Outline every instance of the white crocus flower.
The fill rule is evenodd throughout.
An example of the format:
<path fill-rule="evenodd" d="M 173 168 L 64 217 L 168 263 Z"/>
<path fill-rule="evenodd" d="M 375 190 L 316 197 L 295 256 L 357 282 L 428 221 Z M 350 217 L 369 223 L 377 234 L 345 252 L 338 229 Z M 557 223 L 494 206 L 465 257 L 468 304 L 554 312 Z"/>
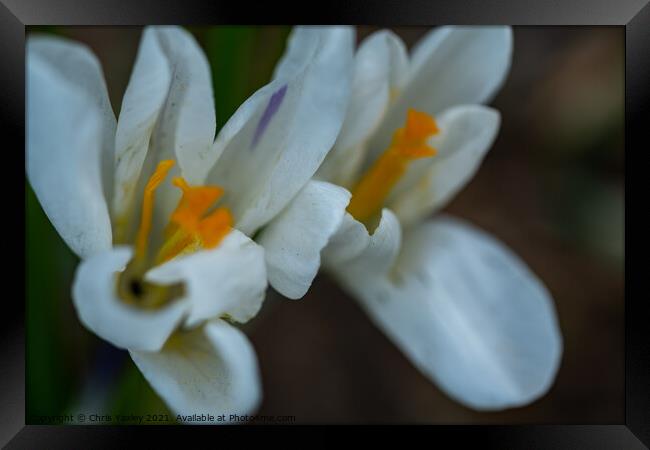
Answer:
<path fill-rule="evenodd" d="M 96 334 L 120 348 L 128 349 L 137 367 L 168 405 L 178 414 L 245 414 L 259 405 L 261 393 L 256 355 L 246 336 L 230 323 L 250 320 L 260 309 L 267 283 L 263 248 L 250 237 L 273 219 L 308 182 L 335 141 L 345 114 L 351 74 L 354 34 L 350 28 L 307 28 L 295 33 L 273 81 L 252 95 L 214 137 L 216 125 L 209 65 L 202 51 L 190 34 L 178 27 L 149 27 L 145 29 L 117 122 L 112 112 L 99 62 L 85 46 L 57 37 L 29 37 L 27 49 L 27 175 L 44 210 L 63 239 L 82 260 L 75 277 L 72 296 L 81 321 Z"/>
<path fill-rule="evenodd" d="M 356 53 L 351 98 L 344 124 L 336 143 L 315 177 L 344 187 L 352 193 L 346 214 L 322 254 L 324 267 L 358 300 L 373 320 L 421 371 L 457 401 L 478 410 L 495 410 L 527 404 L 547 392 L 554 379 L 562 352 L 561 338 L 550 294 L 525 264 L 494 238 L 457 219 L 441 216 L 426 221 L 427 217 L 444 206 L 471 178 L 498 132 L 500 118 L 497 111 L 479 104 L 489 100 L 506 77 L 512 53 L 512 33 L 508 27 L 443 27 L 428 33 L 408 55 L 401 40 L 391 32 L 380 31 L 365 39 Z M 282 226 L 285 234 L 314 222 L 297 207 Z"/>

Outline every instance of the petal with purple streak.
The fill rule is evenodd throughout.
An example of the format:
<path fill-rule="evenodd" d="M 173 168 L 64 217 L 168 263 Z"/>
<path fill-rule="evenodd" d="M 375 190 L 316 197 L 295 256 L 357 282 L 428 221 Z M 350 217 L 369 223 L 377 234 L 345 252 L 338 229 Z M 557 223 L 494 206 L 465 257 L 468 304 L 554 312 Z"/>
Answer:
<path fill-rule="evenodd" d="M 262 135 L 268 126 L 271 120 L 278 110 L 285 96 L 287 89 L 287 85 L 285 84 L 273 93 L 265 110 L 263 113 L 261 118 L 255 131 L 251 147 L 254 148 L 257 144 Z"/>

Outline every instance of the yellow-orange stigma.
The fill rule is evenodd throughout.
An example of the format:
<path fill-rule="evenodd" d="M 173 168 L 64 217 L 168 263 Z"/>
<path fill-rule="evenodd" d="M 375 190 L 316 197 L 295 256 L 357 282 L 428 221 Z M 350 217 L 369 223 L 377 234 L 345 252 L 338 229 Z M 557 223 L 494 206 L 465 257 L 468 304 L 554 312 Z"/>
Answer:
<path fill-rule="evenodd" d="M 406 171 L 410 162 L 417 159 L 431 157 L 436 154 L 435 149 L 427 145 L 427 141 L 430 136 L 437 134 L 439 130 L 434 119 L 426 113 L 408 109 L 405 127 L 396 130 L 390 145 L 367 171 L 352 191 L 352 197 L 347 210 L 354 218 L 362 222 L 367 221 L 380 211 L 391 191 Z"/>
<path fill-rule="evenodd" d="M 183 195 L 177 207 L 171 216 L 169 225 L 166 231 L 168 238 L 158 254 L 157 262 L 164 262 L 189 249 L 199 246 L 203 248 L 213 248 L 218 245 L 225 236 L 230 232 L 233 222 L 232 215 L 227 207 L 219 207 L 206 216 L 206 214 L 210 207 L 223 195 L 223 189 L 216 186 L 190 186 L 182 177 L 177 177 L 171 182 L 182 190 Z"/>
<path fill-rule="evenodd" d="M 207 211 L 223 194 L 223 189 L 216 186 L 191 186 L 181 177 L 175 177 L 171 182 L 182 190 L 182 196 L 170 219 L 165 231 L 166 238 L 157 255 L 156 262 L 161 263 L 169 260 L 181 253 L 194 249 L 203 248 L 214 248 L 228 234 L 231 229 L 233 221 L 230 211 L 224 207 L 218 208 L 206 216 Z M 142 260 L 146 257 L 148 240 L 151 229 L 155 191 L 165 178 L 174 164 L 173 160 L 165 160 L 160 162 L 144 189 L 141 220 L 136 239 L 136 259 Z"/>

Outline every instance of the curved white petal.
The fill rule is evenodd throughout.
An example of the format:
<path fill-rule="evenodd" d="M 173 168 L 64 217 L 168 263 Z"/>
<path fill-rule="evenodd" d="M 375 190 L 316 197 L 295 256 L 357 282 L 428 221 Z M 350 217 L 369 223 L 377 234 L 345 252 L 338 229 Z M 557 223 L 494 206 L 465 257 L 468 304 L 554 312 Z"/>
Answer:
<path fill-rule="evenodd" d="M 341 127 L 348 99 L 352 65 L 354 31 L 347 27 L 309 27 L 294 29 L 287 51 L 272 82 L 258 91 L 238 109 L 219 134 L 215 143 L 216 153 L 221 155 L 208 177 L 208 183 L 225 187 L 224 201 L 233 211 L 238 229 L 250 235 L 279 213 L 310 179 L 332 146 Z"/>
<path fill-rule="evenodd" d="M 216 154 L 213 150 L 213 142 L 215 137 L 216 121 L 212 85 L 209 64 L 202 50 L 191 34 L 182 28 L 175 26 L 155 26 L 150 28 L 155 35 L 166 58 L 172 76 L 168 94 L 156 131 L 156 147 L 168 149 L 176 156 L 182 174 L 190 184 L 202 184 L 209 170 L 216 160 Z"/>
<path fill-rule="evenodd" d="M 108 208 L 103 194 L 101 177 L 102 116 L 95 99 L 82 89 L 76 87 L 62 77 L 61 73 L 35 52 L 27 51 L 27 123 L 26 168 L 29 180 L 46 214 L 61 236 L 75 253 L 83 258 L 111 247 L 112 234 Z"/>
<path fill-rule="evenodd" d="M 419 41 L 412 53 L 409 82 L 409 90 L 417 90 L 419 82 L 425 85 L 435 76 L 445 87 L 450 86 L 451 92 L 444 92 L 445 99 L 438 99 L 436 94 L 428 93 L 421 103 L 429 106 L 429 111 L 441 111 L 447 107 L 463 103 L 483 103 L 489 101 L 503 83 L 510 68 L 513 45 L 512 28 L 507 26 L 471 26 L 467 27 L 444 27 L 430 32 Z M 439 37 L 444 34 L 444 38 Z"/>
<path fill-rule="evenodd" d="M 410 166 L 407 173 L 395 188 L 388 200 L 388 205 L 395 213 L 404 225 L 412 224 L 441 208 L 462 188 L 466 185 L 475 174 L 496 136 L 500 125 L 500 116 L 497 110 L 478 105 L 452 107 L 444 112 L 438 121 L 441 132 L 429 141 L 438 152 L 433 158 L 416 161 Z"/>
<path fill-rule="evenodd" d="M 178 26 L 152 26 L 146 28 L 144 32 L 151 32 L 158 42 L 169 69 L 171 76 L 168 92 L 152 133 L 149 147 L 142 165 L 140 178 L 137 182 L 134 196 L 136 206 L 141 200 L 143 191 L 149 177 L 162 160 L 173 160 L 177 162 L 168 175 L 168 180 L 181 175 L 190 185 L 201 185 L 218 156 L 213 145 L 216 123 L 212 85 L 209 64 L 201 48 L 189 32 Z M 160 185 L 156 191 L 155 209 L 153 223 L 152 244 L 161 244 L 155 236 L 160 236 L 180 198 L 180 189 L 167 182 Z"/>
<path fill-rule="evenodd" d="M 392 279 L 371 276 L 341 279 L 348 290 L 356 296 L 374 321 L 421 371 L 435 382 L 450 396 L 467 406 L 481 410 L 495 410 L 528 404 L 545 393 L 553 383 L 562 354 L 562 340 L 551 297 L 543 285 L 518 257 L 489 235 L 457 220 L 442 218 L 423 224 L 406 235 L 402 251 L 397 259 Z"/>
<path fill-rule="evenodd" d="M 369 246 L 370 236 L 365 226 L 354 218 L 350 213 L 346 212 L 336 232 L 331 236 L 327 245 L 321 253 L 323 265 L 330 267 L 335 267 L 340 264 L 350 260 L 357 256 Z"/>
<path fill-rule="evenodd" d="M 337 273 L 344 273 L 354 277 L 358 272 L 362 275 L 368 272 L 377 276 L 386 274 L 392 267 L 400 249 L 402 232 L 398 219 L 389 209 L 383 209 L 380 221 L 373 233 L 369 234 L 364 225 L 357 221 L 347 214 L 338 232 L 332 237 L 331 242 L 323 252 L 323 258 L 327 268 Z M 350 247 L 346 251 L 346 246 Z"/>
<path fill-rule="evenodd" d="M 206 424 L 201 420 L 195 420 L 192 415 L 213 415 L 216 424 L 218 415 L 225 415 L 226 421 L 231 421 L 230 414 L 243 415 L 253 412 L 257 407 L 261 399 L 261 386 L 257 361 L 254 350 L 244 334 L 237 329 L 220 320 L 216 320 L 194 330 L 175 333 L 160 352 L 141 352 L 131 351 L 131 357 L 142 373 L 156 391 L 176 414 L 181 415 L 181 422 Z"/>
<path fill-rule="evenodd" d="M 363 158 L 365 147 L 364 143 L 374 131 L 382 119 L 391 99 L 404 86 L 408 72 L 408 58 L 405 46 L 399 37 L 387 30 L 382 30 L 372 34 L 362 42 L 355 56 L 350 101 L 341 130 L 334 147 L 328 154 L 325 160 L 318 170 L 317 177 L 346 187 L 351 183 L 357 169 Z"/>
<path fill-rule="evenodd" d="M 190 305 L 181 299 L 173 301 L 160 309 L 152 310 L 141 309 L 126 303 L 117 296 L 117 274 L 124 270 L 133 253 L 131 247 L 116 247 L 110 250 L 96 254 L 82 262 L 76 272 L 72 291 L 73 301 L 81 322 L 100 337 L 108 341 L 117 347 L 131 350 L 154 351 L 159 350 L 180 321 Z"/>
<path fill-rule="evenodd" d="M 474 27 L 443 27 L 432 31 L 419 42 L 413 52 L 409 81 L 401 94 L 387 112 L 386 117 L 371 142 L 371 151 L 374 156 L 386 148 L 395 130 L 403 125 L 407 109 L 412 108 L 435 115 L 454 105 L 480 103 L 487 102 L 501 86 L 509 69 L 512 51 L 512 31 L 510 27 Z"/>
<path fill-rule="evenodd" d="M 325 182 L 311 180 L 296 196 L 287 207 L 264 228 L 256 239 L 258 243 L 264 247 L 269 280 L 270 284 L 281 294 L 292 299 L 297 299 L 305 295 L 320 267 L 320 253 L 339 226 L 345 213 L 345 209 L 350 200 L 350 193 L 341 187 Z"/>
<path fill-rule="evenodd" d="M 37 35 L 28 37 L 27 46 L 27 53 L 39 58 L 57 72 L 67 81 L 76 88 L 83 91 L 97 105 L 101 118 L 102 148 L 102 184 L 105 197 L 109 204 L 112 193 L 116 120 L 110 101 L 101 67 L 99 61 L 87 46 L 62 37 L 44 36 Z"/>
<path fill-rule="evenodd" d="M 158 284 L 166 285 L 180 282 L 184 283 L 187 292 L 185 297 L 191 306 L 185 324 L 189 328 L 204 320 L 227 315 L 237 322 L 246 322 L 258 313 L 264 298 L 267 282 L 263 248 L 237 230 L 232 230 L 214 249 L 198 251 L 187 256 L 181 256 L 147 272 L 145 279 Z"/>
<path fill-rule="evenodd" d="M 150 140 L 159 116 L 164 106 L 171 82 L 171 73 L 168 62 L 155 31 L 151 28 L 146 28 L 143 32 L 133 70 L 122 103 L 117 125 L 115 145 L 115 164 L 114 193 L 112 208 L 118 223 L 122 223 L 133 204 L 135 189 L 149 148 Z"/>

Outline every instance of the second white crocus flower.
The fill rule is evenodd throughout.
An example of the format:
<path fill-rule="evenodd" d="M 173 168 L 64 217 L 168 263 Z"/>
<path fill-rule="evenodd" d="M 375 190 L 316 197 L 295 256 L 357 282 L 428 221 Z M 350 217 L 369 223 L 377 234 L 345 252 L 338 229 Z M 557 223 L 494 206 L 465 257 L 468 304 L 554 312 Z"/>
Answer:
<path fill-rule="evenodd" d="M 271 222 L 311 178 L 335 140 L 344 117 L 347 102 L 354 35 L 350 28 L 305 28 L 294 33 L 273 80 L 250 97 L 214 137 L 216 125 L 209 65 L 203 53 L 190 34 L 178 27 L 149 27 L 144 30 L 130 81 L 122 101 L 119 120 L 115 120 L 98 60 L 86 47 L 62 38 L 30 37 L 27 49 L 27 172 L 31 184 L 48 217 L 67 244 L 82 260 L 75 277 L 73 297 L 80 319 L 90 330 L 118 347 L 128 349 L 138 368 L 176 414 L 246 414 L 259 404 L 261 393 L 256 356 L 248 340 L 232 323 L 249 321 L 260 309 L 267 284 L 264 249 L 250 238 L 261 228 Z"/>
<path fill-rule="evenodd" d="M 365 39 L 356 53 L 352 92 L 343 129 L 316 176 L 324 186 L 346 187 L 350 201 L 334 235 L 319 237 L 327 245 L 322 254 L 324 267 L 356 298 L 374 321 L 425 375 L 456 400 L 478 410 L 493 410 L 524 405 L 544 394 L 553 383 L 562 352 L 562 342 L 551 297 L 545 287 L 521 260 L 493 237 L 458 219 L 442 216 L 427 220 L 430 215 L 444 206 L 472 177 L 497 134 L 501 117 L 496 110 L 480 105 L 490 99 L 503 82 L 509 68 L 512 49 L 512 31 L 506 27 L 442 27 L 427 34 L 408 55 L 403 42 L 389 31 L 380 31 Z M 311 192 L 306 188 L 283 214 L 283 230 L 321 229 L 314 224 L 326 221 L 322 202 L 309 209 Z"/>

